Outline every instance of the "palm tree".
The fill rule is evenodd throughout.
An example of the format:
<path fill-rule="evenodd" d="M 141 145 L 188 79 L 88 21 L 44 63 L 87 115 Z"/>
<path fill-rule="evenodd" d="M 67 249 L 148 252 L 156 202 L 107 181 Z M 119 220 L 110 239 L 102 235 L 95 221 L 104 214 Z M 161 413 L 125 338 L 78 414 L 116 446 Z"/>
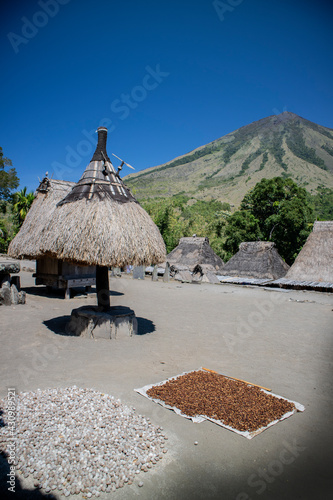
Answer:
<path fill-rule="evenodd" d="M 32 204 L 35 197 L 33 192 L 27 193 L 27 188 L 25 187 L 20 191 L 14 193 L 13 198 L 14 203 L 13 207 L 13 211 L 17 217 L 18 226 L 20 227 L 22 224 Z"/>

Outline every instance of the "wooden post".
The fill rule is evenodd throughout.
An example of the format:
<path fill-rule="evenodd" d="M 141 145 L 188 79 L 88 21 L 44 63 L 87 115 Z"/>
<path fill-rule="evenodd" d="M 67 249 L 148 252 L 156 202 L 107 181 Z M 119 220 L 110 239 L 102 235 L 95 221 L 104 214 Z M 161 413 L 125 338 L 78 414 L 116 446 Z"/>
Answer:
<path fill-rule="evenodd" d="M 110 307 L 109 281 L 108 267 L 104 266 L 100 266 L 96 265 L 96 287 L 97 299 L 98 307 L 102 310 L 107 311 Z"/>

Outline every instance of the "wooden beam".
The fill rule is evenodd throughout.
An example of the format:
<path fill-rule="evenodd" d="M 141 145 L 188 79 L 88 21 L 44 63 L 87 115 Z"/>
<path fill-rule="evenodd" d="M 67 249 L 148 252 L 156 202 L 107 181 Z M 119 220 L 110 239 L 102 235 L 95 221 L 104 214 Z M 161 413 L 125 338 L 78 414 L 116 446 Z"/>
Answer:
<path fill-rule="evenodd" d="M 108 267 L 104 266 L 96 266 L 96 283 L 97 303 L 99 308 L 104 311 L 108 310 L 110 307 L 109 279 L 108 271 Z"/>

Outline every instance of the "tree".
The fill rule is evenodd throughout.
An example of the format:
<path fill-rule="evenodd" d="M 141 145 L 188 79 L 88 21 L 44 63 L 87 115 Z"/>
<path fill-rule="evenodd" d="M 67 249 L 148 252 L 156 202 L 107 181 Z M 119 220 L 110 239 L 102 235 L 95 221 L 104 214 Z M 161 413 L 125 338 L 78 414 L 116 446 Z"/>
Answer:
<path fill-rule="evenodd" d="M 18 227 L 20 227 L 25 219 L 26 216 L 32 204 L 35 197 L 34 196 L 33 192 L 27 193 L 27 189 L 25 186 L 21 191 L 17 192 L 13 195 L 13 200 L 14 202 L 13 207 L 13 211 L 16 216 Z"/>
<path fill-rule="evenodd" d="M 228 260 L 238 251 L 240 243 L 244 241 L 256 241 L 261 238 L 262 235 L 260 229 L 258 220 L 248 210 L 235 211 L 228 219 L 228 224 L 225 230 L 225 241 L 223 245 L 223 248 L 225 252 L 225 260 Z"/>
<path fill-rule="evenodd" d="M 312 210 L 308 202 L 308 196 L 306 190 L 300 187 L 290 178 L 276 177 L 272 179 L 262 179 L 250 192 L 246 194 L 241 204 L 241 208 L 240 212 L 250 214 L 257 220 L 263 240 L 275 242 L 280 255 L 286 260 L 288 264 L 292 264 L 305 242 L 311 230 L 314 218 Z M 243 233 L 244 241 L 253 241 L 251 230 Z M 229 246 L 229 241 L 225 243 Z M 231 234 L 231 242 L 233 237 Z"/>
<path fill-rule="evenodd" d="M 15 168 L 9 168 L 6 172 L 6 168 L 12 167 L 12 162 L 9 158 L 4 157 L 2 147 L 0 147 L 0 200 L 9 200 L 12 190 L 16 189 L 19 185 L 19 180 Z"/>

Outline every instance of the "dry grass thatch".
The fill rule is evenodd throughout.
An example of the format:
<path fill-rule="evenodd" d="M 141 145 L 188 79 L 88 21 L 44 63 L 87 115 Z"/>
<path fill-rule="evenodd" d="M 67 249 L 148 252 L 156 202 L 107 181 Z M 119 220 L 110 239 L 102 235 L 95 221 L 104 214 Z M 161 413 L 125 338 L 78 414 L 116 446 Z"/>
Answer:
<path fill-rule="evenodd" d="M 203 268 L 205 272 L 208 271 L 218 272 L 222 269 L 224 264 L 221 258 L 215 254 L 212 248 L 210 247 L 208 238 L 193 236 L 195 237 L 184 237 L 180 239 L 178 246 L 167 255 L 167 260 L 173 267 L 177 267 L 177 269 L 182 270 L 188 269 L 192 271 L 198 264 Z"/>
<path fill-rule="evenodd" d="M 158 229 L 149 216 L 140 205 L 135 202 L 121 203 L 113 202 L 103 203 L 96 199 L 88 200 L 84 198 L 73 203 L 67 203 L 57 208 L 51 221 L 43 230 L 41 248 L 43 254 L 56 257 L 60 259 L 81 264 L 122 267 L 128 264 L 137 265 L 157 264 L 165 259 L 165 246 Z"/>
<path fill-rule="evenodd" d="M 48 179 L 44 179 L 37 189 L 37 195 L 34 201 L 19 232 L 10 244 L 8 254 L 12 257 L 23 259 L 37 259 L 41 254 L 42 233 L 44 228 L 50 221 L 56 208 L 57 203 L 65 197 L 71 190 L 75 183 L 66 181 Z"/>
<path fill-rule="evenodd" d="M 56 189 L 49 189 L 49 180 L 45 178 L 39 188 L 40 192 L 19 233 L 11 245 L 9 251 L 12 256 L 33 258 L 48 256 L 76 264 L 116 267 L 122 267 L 128 264 L 137 265 L 155 264 L 165 260 L 165 246 L 160 232 L 150 217 L 135 199 L 120 177 L 119 172 L 115 170 L 106 152 L 107 129 L 101 126 L 98 130 L 98 143 L 92 159 L 85 170 L 78 183 L 74 184 L 60 197 Z M 51 181 L 55 188 L 62 181 Z M 47 193 L 41 196 L 44 186 Z"/>
<path fill-rule="evenodd" d="M 289 267 L 283 260 L 277 251 L 273 242 L 255 241 L 257 242 L 244 242 L 240 244 L 239 251 L 224 265 L 223 272 L 224 275 L 257 278 L 277 279 L 285 276 L 289 268 Z"/>
<path fill-rule="evenodd" d="M 333 221 L 317 222 L 314 223 L 313 231 L 309 236 L 306 242 L 286 276 L 287 279 L 292 279 L 298 281 L 307 281 L 326 282 L 333 283 Z"/>

